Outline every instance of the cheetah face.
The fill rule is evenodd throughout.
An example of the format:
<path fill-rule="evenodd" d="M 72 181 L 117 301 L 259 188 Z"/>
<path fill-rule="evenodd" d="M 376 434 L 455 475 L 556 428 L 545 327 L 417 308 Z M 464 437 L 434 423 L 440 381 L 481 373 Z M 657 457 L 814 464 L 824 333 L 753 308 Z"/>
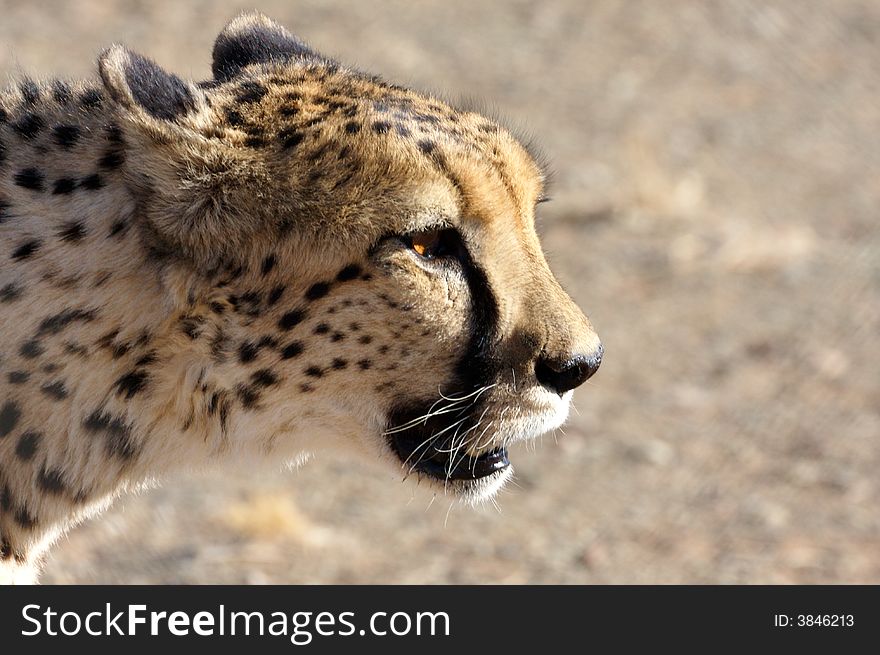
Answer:
<path fill-rule="evenodd" d="M 418 354 L 405 362 L 404 378 L 413 381 L 386 401 L 388 409 L 383 436 L 398 465 L 421 479 L 427 478 L 470 499 L 479 499 L 496 491 L 512 472 L 507 449 L 512 442 L 533 438 L 560 426 L 567 416 L 573 389 L 595 372 L 603 351 L 585 322 L 545 269 L 522 265 L 541 251 L 528 249 L 534 235 L 509 225 L 505 216 L 496 222 L 459 216 L 449 222 L 393 237 L 377 249 L 377 266 L 389 270 L 397 287 L 398 307 L 411 307 L 423 335 L 434 337 L 426 360 Z M 502 233 L 512 229 L 514 239 Z M 398 325 L 407 325 L 402 316 Z"/>
<path fill-rule="evenodd" d="M 507 446 L 554 429 L 565 420 L 573 391 L 597 370 L 603 351 L 591 325 L 550 273 L 534 229 L 534 211 L 544 192 L 543 170 L 513 136 L 486 118 L 345 68 L 312 51 L 279 26 L 258 15 L 234 20 L 219 37 L 214 52 L 215 79 L 195 86 L 161 70 L 153 62 L 116 47 L 101 60 L 101 74 L 119 109 L 130 150 L 126 157 L 127 181 L 142 201 L 145 242 L 168 257 L 169 275 L 210 306 L 216 376 L 233 393 L 230 431 L 243 441 L 259 439 L 267 453 L 307 440 L 309 449 L 348 444 L 390 463 L 396 472 L 469 499 L 486 498 L 512 475 Z"/>

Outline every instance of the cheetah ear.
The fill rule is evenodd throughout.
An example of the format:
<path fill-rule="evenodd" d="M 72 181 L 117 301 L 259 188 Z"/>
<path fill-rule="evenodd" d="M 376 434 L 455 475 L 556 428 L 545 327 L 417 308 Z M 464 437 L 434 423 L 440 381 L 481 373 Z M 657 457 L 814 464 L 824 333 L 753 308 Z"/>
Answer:
<path fill-rule="evenodd" d="M 142 201 L 141 215 L 156 248 L 186 258 L 199 270 L 206 270 L 247 250 L 266 219 L 265 191 L 273 182 L 261 158 L 250 150 L 230 147 L 204 135 L 212 126 L 211 110 L 203 90 L 162 69 L 154 62 L 117 45 L 104 52 L 99 61 L 100 74 L 110 95 L 120 110 L 120 123 L 126 142 L 126 181 Z"/>
<path fill-rule="evenodd" d="M 200 92 L 193 85 L 166 71 L 153 61 L 129 50 L 120 45 L 114 45 L 103 52 L 99 59 L 99 72 L 106 88 L 116 102 L 130 110 L 144 112 L 154 119 L 172 121 L 194 111 L 199 104 Z"/>
<path fill-rule="evenodd" d="M 330 61 L 314 51 L 281 26 L 262 14 L 255 12 L 245 12 L 233 19 L 218 36 L 213 49 L 212 71 L 216 80 L 225 81 L 232 78 L 248 65 L 273 62 L 285 62 L 295 59 L 324 63 Z"/>

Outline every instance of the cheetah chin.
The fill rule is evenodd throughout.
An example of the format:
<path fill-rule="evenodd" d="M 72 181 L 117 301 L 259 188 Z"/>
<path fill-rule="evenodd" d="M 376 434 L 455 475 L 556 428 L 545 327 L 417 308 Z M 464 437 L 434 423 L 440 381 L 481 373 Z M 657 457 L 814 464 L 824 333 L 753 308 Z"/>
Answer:
<path fill-rule="evenodd" d="M 211 80 L 187 81 L 118 44 L 101 53 L 95 79 L 77 82 L 20 80 L 0 96 L 0 483 L 0 580 L 28 580 L 51 543 L 67 529 L 104 508 L 119 494 L 184 469 L 302 461 L 312 453 L 350 448 L 435 492 L 471 501 L 489 498 L 512 474 L 507 448 L 558 427 L 566 418 L 573 391 L 597 371 L 604 352 L 592 325 L 552 275 L 534 228 L 536 207 L 546 196 L 546 175 L 536 156 L 507 130 L 488 118 L 351 68 L 322 55 L 264 16 L 244 13 L 225 27 L 214 44 Z"/>

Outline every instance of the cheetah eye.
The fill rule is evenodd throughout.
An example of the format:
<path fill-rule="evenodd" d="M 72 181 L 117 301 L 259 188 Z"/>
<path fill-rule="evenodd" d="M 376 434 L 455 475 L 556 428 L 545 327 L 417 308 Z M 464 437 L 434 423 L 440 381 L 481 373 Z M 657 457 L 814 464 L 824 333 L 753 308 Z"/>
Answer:
<path fill-rule="evenodd" d="M 405 239 L 409 247 L 422 258 L 429 260 L 456 257 L 460 255 L 463 245 L 457 232 L 453 229 L 430 229 L 409 234 Z"/>

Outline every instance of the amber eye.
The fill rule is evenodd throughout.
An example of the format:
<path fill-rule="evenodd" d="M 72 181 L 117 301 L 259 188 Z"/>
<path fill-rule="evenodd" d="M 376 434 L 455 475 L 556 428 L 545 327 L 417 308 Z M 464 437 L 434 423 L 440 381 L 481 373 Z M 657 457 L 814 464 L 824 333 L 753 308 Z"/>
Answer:
<path fill-rule="evenodd" d="M 416 253 L 426 258 L 431 258 L 435 257 L 440 243 L 440 230 L 428 230 L 411 235 L 411 247 Z"/>
<path fill-rule="evenodd" d="M 413 233 L 408 236 L 409 245 L 418 255 L 426 259 L 434 259 L 458 255 L 461 242 L 455 230 L 451 229 L 431 229 Z"/>

